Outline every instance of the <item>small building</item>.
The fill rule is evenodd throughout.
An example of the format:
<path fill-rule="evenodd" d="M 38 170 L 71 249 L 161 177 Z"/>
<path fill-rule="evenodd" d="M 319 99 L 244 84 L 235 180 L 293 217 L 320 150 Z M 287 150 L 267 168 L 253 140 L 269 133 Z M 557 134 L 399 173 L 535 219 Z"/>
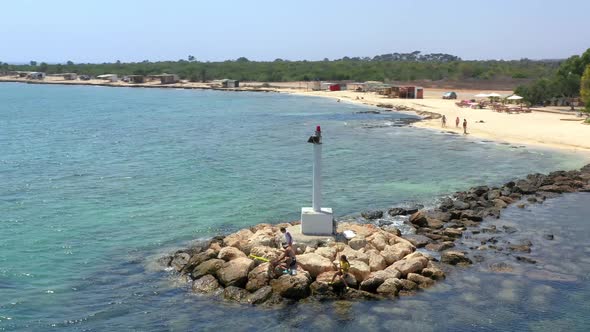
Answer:
<path fill-rule="evenodd" d="M 77 75 L 76 73 L 64 73 L 63 75 L 63 79 L 66 80 L 76 80 L 78 76 Z"/>
<path fill-rule="evenodd" d="M 322 82 L 320 86 L 321 91 L 322 90 L 333 91 L 340 91 L 341 89 L 341 85 L 338 83 L 326 82 Z"/>
<path fill-rule="evenodd" d="M 104 75 L 100 75 L 96 76 L 97 79 L 106 80 L 112 82 L 116 82 L 118 81 L 118 77 L 117 74 L 102 74 Z"/>
<path fill-rule="evenodd" d="M 173 84 L 179 82 L 179 78 L 178 75 L 174 74 L 163 74 L 158 76 L 161 82 L 161 84 Z"/>
<path fill-rule="evenodd" d="M 128 81 L 129 83 L 140 84 L 145 83 L 145 76 L 143 75 L 129 75 L 128 77 L 127 75 Z"/>
<path fill-rule="evenodd" d="M 47 75 L 43 72 L 30 72 L 26 77 L 26 78 L 31 79 L 43 80 L 46 76 Z"/>
<path fill-rule="evenodd" d="M 317 91 L 321 89 L 321 82 L 319 81 L 310 81 L 312 82 L 307 82 L 307 88 L 308 90 Z"/>
<path fill-rule="evenodd" d="M 389 96 L 394 98 L 413 99 L 423 99 L 423 89 L 422 87 L 412 86 L 393 86 L 391 92 Z"/>
<path fill-rule="evenodd" d="M 221 87 L 224 88 L 238 88 L 239 86 L 239 82 L 238 80 L 224 79 L 222 80 L 221 81 Z"/>

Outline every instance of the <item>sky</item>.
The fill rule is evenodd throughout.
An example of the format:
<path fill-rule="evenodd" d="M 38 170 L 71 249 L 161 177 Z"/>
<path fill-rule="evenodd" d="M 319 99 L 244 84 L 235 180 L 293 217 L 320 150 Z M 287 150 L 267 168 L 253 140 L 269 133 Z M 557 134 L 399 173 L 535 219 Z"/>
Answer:
<path fill-rule="evenodd" d="M 397 52 L 448 53 L 466 59 L 559 59 L 582 53 L 590 46 L 590 0 L 497 0 L 405 0 L 304 0 L 290 1 L 274 0 L 226 1 L 176 0 L 2 0 L 0 7 L 0 62 L 44 61 L 50 63 L 73 61 L 77 63 L 130 62 L 186 59 L 190 54 L 200 61 L 221 61 L 245 57 L 251 60 L 270 61 L 277 59 L 304 60 L 338 59 L 347 56 L 371 56 Z"/>

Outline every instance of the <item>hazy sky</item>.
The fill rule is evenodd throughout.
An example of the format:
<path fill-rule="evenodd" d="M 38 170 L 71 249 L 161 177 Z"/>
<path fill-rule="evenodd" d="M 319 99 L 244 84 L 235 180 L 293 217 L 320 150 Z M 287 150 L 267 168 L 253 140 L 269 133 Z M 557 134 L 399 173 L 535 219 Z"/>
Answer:
<path fill-rule="evenodd" d="M 435 0 L 344 0 L 248 1 L 226 0 L 205 1 L 191 0 L 3 0 L 0 6 L 0 61 L 9 62 L 36 60 L 50 62 L 92 62 L 177 60 L 192 55 L 202 61 L 234 59 L 244 56 L 252 60 L 299 59 L 315 60 L 348 56 L 372 56 L 385 53 L 420 51 L 424 53 L 448 53 L 467 59 L 563 58 L 581 53 L 590 46 L 590 0 L 503 0 L 471 1 Z"/>

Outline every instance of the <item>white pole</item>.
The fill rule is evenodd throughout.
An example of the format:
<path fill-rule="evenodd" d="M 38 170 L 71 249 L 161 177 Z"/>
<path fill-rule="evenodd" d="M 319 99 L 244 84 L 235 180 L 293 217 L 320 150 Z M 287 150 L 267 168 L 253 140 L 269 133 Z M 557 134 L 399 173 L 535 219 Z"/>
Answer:
<path fill-rule="evenodd" d="M 321 156 L 322 144 L 314 144 L 314 154 L 313 177 L 313 188 L 312 207 L 315 212 L 321 212 Z"/>

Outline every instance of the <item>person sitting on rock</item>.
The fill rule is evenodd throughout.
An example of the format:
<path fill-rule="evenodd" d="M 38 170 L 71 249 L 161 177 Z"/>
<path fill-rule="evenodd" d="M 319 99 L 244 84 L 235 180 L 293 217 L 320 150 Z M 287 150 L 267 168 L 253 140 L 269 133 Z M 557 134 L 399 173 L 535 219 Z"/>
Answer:
<path fill-rule="evenodd" d="M 273 261 L 274 271 L 280 270 L 279 274 L 288 274 L 295 275 L 297 266 L 296 254 L 291 245 L 284 244 L 283 247 L 284 251 L 277 259 Z"/>
<path fill-rule="evenodd" d="M 330 285 L 334 283 L 335 278 L 338 277 L 343 281 L 345 286 L 346 286 L 346 289 L 350 289 L 345 279 L 348 274 L 348 272 L 350 268 L 350 264 L 347 259 L 346 255 L 341 255 L 340 258 L 340 267 L 339 271 L 335 273 L 330 283 L 329 282 Z"/>

